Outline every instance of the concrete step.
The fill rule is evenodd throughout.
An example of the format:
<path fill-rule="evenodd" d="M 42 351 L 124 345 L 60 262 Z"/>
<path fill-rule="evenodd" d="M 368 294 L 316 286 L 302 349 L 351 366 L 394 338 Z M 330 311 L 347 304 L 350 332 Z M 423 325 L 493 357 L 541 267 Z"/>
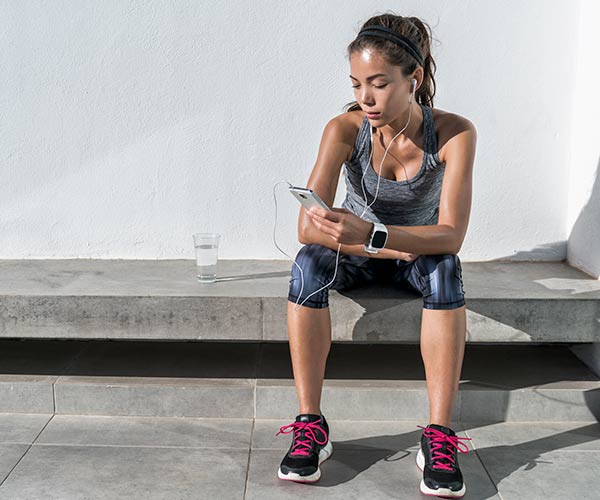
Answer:
<path fill-rule="evenodd" d="M 297 414 L 297 400 L 288 343 L 168 342 L 18 340 L 0 340 L 0 413 L 28 413 L 131 416 L 286 419 Z M 462 421 L 600 421 L 600 379 L 563 344 L 467 345 L 453 418 Z M 333 343 L 328 357 L 321 408 L 325 415 L 344 420 L 427 420 L 429 407 L 425 376 L 419 346 L 407 344 L 355 344 Z"/>
<path fill-rule="evenodd" d="M 211 284 L 200 284 L 196 279 L 194 260 L 163 260 L 159 261 L 70 259 L 66 260 L 0 260 L 0 338 L 181 340 L 287 341 L 287 295 L 292 262 L 285 260 L 222 260 L 218 262 L 218 282 Z M 526 342 L 594 342 L 600 338 L 600 281 L 562 262 L 500 262 L 463 262 L 463 281 L 466 294 L 468 343 Z M 419 342 L 423 298 L 418 293 L 386 287 L 369 285 L 346 291 L 330 291 L 332 337 L 335 342 L 364 343 Z"/>

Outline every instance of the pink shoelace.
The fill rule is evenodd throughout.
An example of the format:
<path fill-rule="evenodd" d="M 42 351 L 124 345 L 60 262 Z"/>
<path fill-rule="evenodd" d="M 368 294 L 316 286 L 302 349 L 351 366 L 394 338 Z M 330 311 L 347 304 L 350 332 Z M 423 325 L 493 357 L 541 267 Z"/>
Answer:
<path fill-rule="evenodd" d="M 307 456 L 310 454 L 311 446 L 309 437 L 320 444 L 326 444 L 328 438 L 324 429 L 317 425 L 322 421 L 320 419 L 314 422 L 294 422 L 288 425 L 280 427 L 280 431 L 276 433 L 276 436 L 282 433 L 287 434 L 295 431 L 294 437 L 296 441 L 290 454 L 293 455 L 300 455 Z M 318 441 L 314 432 L 318 426 L 318 429 L 325 435 L 325 442 Z M 305 429 L 305 438 L 301 440 L 301 431 Z"/>
<path fill-rule="evenodd" d="M 468 438 L 448 435 L 443 432 L 433 428 L 417 425 L 422 429 L 424 429 L 424 436 L 431 439 L 430 445 L 432 452 L 432 468 L 437 469 L 452 471 L 455 462 L 452 448 L 456 448 L 460 452 L 464 454 L 468 453 L 468 446 L 464 443 L 459 442 L 463 440 L 467 441 L 472 439 Z M 446 454 L 440 451 L 444 443 L 447 443 L 447 448 L 450 453 Z M 443 459 L 448 459 L 451 463 L 445 463 L 440 460 Z M 464 449 L 459 448 L 462 445 Z"/>

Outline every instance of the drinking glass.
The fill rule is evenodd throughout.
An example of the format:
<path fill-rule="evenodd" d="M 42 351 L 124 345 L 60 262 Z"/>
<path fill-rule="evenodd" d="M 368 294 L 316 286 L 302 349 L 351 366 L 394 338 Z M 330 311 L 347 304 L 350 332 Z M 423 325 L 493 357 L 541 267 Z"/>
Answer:
<path fill-rule="evenodd" d="M 196 258 L 197 280 L 202 283 L 212 283 L 216 281 L 216 276 L 218 256 L 218 249 L 221 235 L 217 233 L 198 233 L 193 235 Z"/>

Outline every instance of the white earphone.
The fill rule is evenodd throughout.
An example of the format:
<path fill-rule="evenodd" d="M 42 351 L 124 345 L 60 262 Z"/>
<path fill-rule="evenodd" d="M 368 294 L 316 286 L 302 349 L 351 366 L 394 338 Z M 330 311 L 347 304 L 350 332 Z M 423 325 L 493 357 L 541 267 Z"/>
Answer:
<path fill-rule="evenodd" d="M 409 100 L 409 115 L 408 120 L 404 128 L 395 135 L 391 140 L 385 151 L 379 167 L 376 192 L 373 201 L 367 206 L 367 199 L 364 184 L 364 177 L 368 169 L 366 167 L 361 179 L 361 183 L 365 204 L 363 211 L 360 217 L 362 217 L 366 211 L 376 200 L 379 187 L 381 169 L 389 148 L 394 140 L 407 128 L 410 122 L 412 111 L 412 102 L 418 81 L 414 77 L 411 82 L 411 90 Z M 333 278 L 329 283 L 308 295 L 300 305 L 303 305 L 308 298 L 321 290 L 331 285 L 335 280 L 337 273 L 341 243 L 339 243 L 336 255 L 336 265 Z M 296 266 L 300 269 L 302 282 L 301 288 L 295 308 L 296 312 L 299 308 L 298 301 L 302 293 L 304 283 L 303 272 L 302 268 L 298 265 L 294 259 L 291 259 Z M 373 153 L 373 130 L 374 126 L 370 126 L 370 136 L 371 150 L 368 165 L 370 165 Z M 275 238 L 275 228 L 273 237 L 276 247 L 283 253 L 290 258 L 292 258 L 278 247 Z M 277 203 L 274 192 L 275 205 L 277 208 Z M 283 180 L 291 187 L 293 185 Z M 274 187 L 278 184 L 283 181 L 279 181 Z M 276 220 L 275 225 L 276 228 Z"/>

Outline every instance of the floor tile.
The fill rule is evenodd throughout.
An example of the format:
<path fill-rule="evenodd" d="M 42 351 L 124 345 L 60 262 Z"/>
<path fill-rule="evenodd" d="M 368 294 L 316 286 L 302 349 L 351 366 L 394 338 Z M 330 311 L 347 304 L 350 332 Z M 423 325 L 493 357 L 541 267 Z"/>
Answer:
<path fill-rule="evenodd" d="M 59 446 L 34 444 L 0 487 L 0 499 L 80 500 L 85 499 L 103 500 L 128 499 L 179 499 L 243 499 L 249 451 L 206 448 L 186 448 L 106 446 Z"/>
<path fill-rule="evenodd" d="M 200 447 L 249 449 L 253 419 L 182 418 L 122 417 L 65 415 L 56 415 L 36 440 L 36 444 L 100 445 L 135 446 Z"/>

